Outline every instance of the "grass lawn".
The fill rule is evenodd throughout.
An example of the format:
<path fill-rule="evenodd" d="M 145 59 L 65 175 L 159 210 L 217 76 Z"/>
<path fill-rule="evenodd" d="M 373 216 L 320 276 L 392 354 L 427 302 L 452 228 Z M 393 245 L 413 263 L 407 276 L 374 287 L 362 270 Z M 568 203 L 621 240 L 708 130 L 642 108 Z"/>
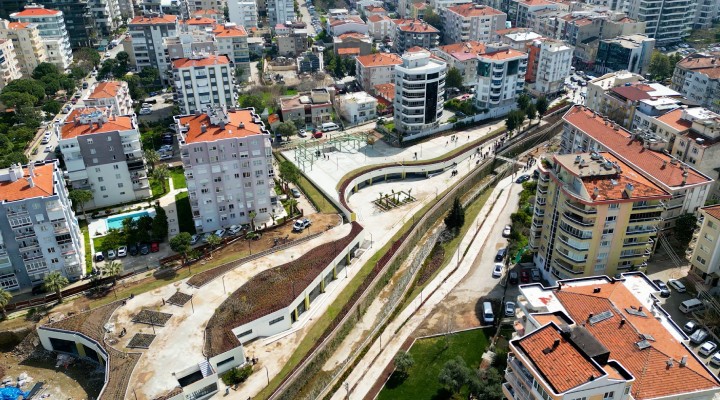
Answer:
<path fill-rule="evenodd" d="M 171 175 L 172 182 L 175 189 L 186 188 L 186 179 L 184 175 L 183 167 L 176 167 L 178 168 L 173 168 L 169 170 Z"/>
<path fill-rule="evenodd" d="M 441 386 L 438 379 L 439 374 L 446 362 L 460 355 L 470 368 L 477 368 L 480 364 L 482 355 L 488 345 L 488 337 L 492 332 L 483 328 L 450 335 L 417 340 L 409 351 L 414 360 L 414 365 L 410 368 L 407 378 L 403 380 L 393 374 L 378 396 L 377 400 L 422 399 L 448 399 L 453 398 L 451 393 Z M 468 398 L 465 392 L 460 398 Z"/>
<path fill-rule="evenodd" d="M 175 199 L 178 219 L 179 229 L 182 232 L 187 232 L 192 234 L 196 233 L 190 204 L 188 195 L 187 191 L 176 195 Z"/>
<path fill-rule="evenodd" d="M 712 28 L 708 29 L 701 29 L 693 30 L 689 36 L 684 40 L 688 43 L 693 44 L 709 44 L 714 43 L 720 41 L 720 24 L 715 23 Z"/>
<path fill-rule="evenodd" d="M 78 220 L 80 228 L 84 238 L 85 254 L 85 258 L 86 274 L 92 273 L 92 253 L 90 247 L 90 238 L 89 231 L 87 226 L 87 222 L 84 220 Z"/>
<path fill-rule="evenodd" d="M 154 198 L 158 198 L 162 196 L 166 193 L 168 185 L 166 183 L 165 190 L 163 190 L 162 186 L 160 181 L 153 178 L 149 179 L 152 192 L 152 197 Z"/>
<path fill-rule="evenodd" d="M 323 194 L 303 176 L 301 175 L 298 181 L 298 185 L 302 191 L 319 210 L 320 213 L 337 213 L 338 211 L 331 202 L 327 200 Z"/>

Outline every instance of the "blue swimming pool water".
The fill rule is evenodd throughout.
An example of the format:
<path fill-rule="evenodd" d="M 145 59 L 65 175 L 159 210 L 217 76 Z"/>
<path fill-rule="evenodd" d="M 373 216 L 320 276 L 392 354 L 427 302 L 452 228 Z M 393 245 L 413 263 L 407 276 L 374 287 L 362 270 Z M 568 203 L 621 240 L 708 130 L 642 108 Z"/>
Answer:
<path fill-rule="evenodd" d="M 122 221 L 131 217 L 133 220 L 137 220 L 145 216 L 149 216 L 149 213 L 146 211 L 141 211 L 108 218 L 106 222 L 108 229 L 122 229 Z"/>

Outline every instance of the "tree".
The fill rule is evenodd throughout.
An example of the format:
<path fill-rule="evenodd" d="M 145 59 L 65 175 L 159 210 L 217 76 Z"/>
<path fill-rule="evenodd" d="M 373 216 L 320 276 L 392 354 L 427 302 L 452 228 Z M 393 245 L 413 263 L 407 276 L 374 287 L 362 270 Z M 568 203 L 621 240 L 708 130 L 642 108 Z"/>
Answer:
<path fill-rule="evenodd" d="M 56 76 L 62 74 L 58 67 L 54 64 L 46 62 L 38 64 L 35 68 L 32 73 L 32 79 L 40 80 L 44 77 L 50 75 L 54 75 Z"/>
<path fill-rule="evenodd" d="M 118 275 L 122 274 L 123 266 L 124 265 L 114 260 L 108 263 L 103 267 L 103 271 L 106 276 L 111 276 L 113 281 L 113 285 L 115 285 L 117 280 Z"/>
<path fill-rule="evenodd" d="M 450 87 L 461 88 L 463 83 L 463 78 L 461 72 L 457 68 L 453 67 L 448 70 L 446 77 L 446 87 Z"/>
<path fill-rule="evenodd" d="M 406 377 L 410 368 L 414 365 L 414 360 L 411 354 L 405 351 L 401 351 L 396 354 L 394 359 L 394 363 L 396 368 L 396 372 L 402 377 Z"/>
<path fill-rule="evenodd" d="M 63 299 L 62 294 L 62 289 L 68 285 L 69 285 L 68 279 L 57 271 L 54 271 L 45 276 L 44 281 L 44 288 L 49 291 L 54 291 L 58 297 L 58 303 L 62 303 Z"/>
<path fill-rule="evenodd" d="M 79 189 L 71 189 L 68 195 L 69 199 L 73 202 L 74 207 L 79 205 L 82 211 L 84 219 L 89 222 L 85 213 L 84 204 L 90 201 L 94 198 L 93 192 L 89 190 Z"/>
<path fill-rule="evenodd" d="M 254 211 L 250 211 L 248 215 L 249 219 L 250 219 L 251 229 L 253 232 L 255 229 L 255 219 L 257 215 L 257 212 L 253 210 Z"/>
<path fill-rule="evenodd" d="M 525 109 L 525 113 L 527 117 L 531 122 L 536 118 L 537 114 L 536 106 L 535 105 L 531 103 Z"/>
<path fill-rule="evenodd" d="M 32 79 L 17 79 L 12 81 L 11 81 L 3 88 L 2 93 L 7 93 L 14 92 L 25 93 L 31 95 L 35 100 L 34 104 L 36 104 L 45 97 L 45 88 L 42 82 Z"/>
<path fill-rule="evenodd" d="M 522 110 L 513 110 L 508 113 L 506 121 L 506 126 L 511 136 L 513 131 L 521 126 L 524 121 L 525 117 L 525 112 Z"/>
<path fill-rule="evenodd" d="M 24 92 L 8 92 L 4 91 L 0 96 L 0 100 L 6 107 L 10 108 L 31 107 L 37 102 L 37 98 L 28 93 Z"/>
<path fill-rule="evenodd" d="M 159 155 L 156 151 L 152 149 L 149 149 L 144 151 L 144 156 L 147 163 L 149 164 L 151 174 L 154 169 L 156 164 L 159 160 Z"/>
<path fill-rule="evenodd" d="M 192 238 L 189 232 L 182 232 L 170 239 L 169 243 L 171 250 L 177 253 L 182 255 L 183 259 L 183 264 L 187 262 L 187 254 L 191 249 L 191 245 L 190 243 Z"/>
<path fill-rule="evenodd" d="M 454 394 L 459 393 L 462 387 L 469 383 L 472 378 L 472 371 L 467 366 L 463 358 L 459 356 L 454 359 L 448 361 L 443 367 L 439 375 L 439 382 Z"/>
<path fill-rule="evenodd" d="M 2 315 L 2 319 L 7 319 L 7 316 L 6 307 L 9 303 L 12 298 L 13 297 L 11 293 L 2 288 L 0 288 L 0 311 Z"/>
<path fill-rule="evenodd" d="M 674 229 L 675 236 L 678 241 L 679 242 L 684 245 L 688 244 L 696 227 L 697 219 L 694 214 L 687 213 L 680 216 L 676 221 Z"/>
<path fill-rule="evenodd" d="M 526 94 L 524 93 L 519 96 L 518 96 L 517 100 L 518 108 L 523 111 L 527 108 L 531 101 L 530 97 Z"/>
<path fill-rule="evenodd" d="M 162 206 L 156 205 L 155 208 L 156 214 L 154 218 L 152 218 L 151 226 L 152 238 L 156 240 L 162 241 L 167 237 L 168 231 L 168 220 L 167 215 Z"/>
<path fill-rule="evenodd" d="M 59 102 L 55 100 L 49 100 L 43 105 L 42 110 L 47 113 L 53 115 L 55 115 L 59 113 L 62 109 L 62 104 Z"/>
<path fill-rule="evenodd" d="M 288 161 L 282 161 L 279 166 L 279 175 L 283 181 L 285 181 L 287 189 L 287 183 L 291 183 L 295 184 L 299 181 L 300 175 L 300 170 L 292 162 Z"/>
<path fill-rule="evenodd" d="M 464 225 L 465 219 L 465 212 L 460 201 L 457 196 L 454 200 L 452 208 L 444 220 L 447 229 L 456 233 L 458 232 L 460 228 Z"/>
<path fill-rule="evenodd" d="M 660 81 L 669 78 L 672 74 L 675 66 L 671 64 L 669 57 L 662 53 L 658 51 L 654 51 L 651 57 L 650 63 L 648 67 L 648 72 L 651 77 L 656 80 Z"/>
<path fill-rule="evenodd" d="M 430 25 L 440 30 L 442 29 L 443 25 L 442 20 L 439 14 L 436 13 L 433 9 L 428 7 L 424 15 L 423 20 Z"/>
<path fill-rule="evenodd" d="M 151 174 L 152 178 L 159 182 L 162 188 L 162 192 L 165 193 L 166 191 L 167 180 L 170 176 L 170 172 L 165 165 L 160 165 L 153 169 Z"/>
<path fill-rule="evenodd" d="M 278 125 L 275 129 L 275 133 L 278 134 L 282 135 L 287 141 L 293 133 L 295 133 L 295 128 L 294 124 L 286 122 L 283 122 Z"/>
<path fill-rule="evenodd" d="M 140 81 L 143 86 L 154 86 L 160 78 L 159 70 L 157 68 L 145 67 L 139 72 Z"/>
<path fill-rule="evenodd" d="M 355 59 L 351 57 L 348 57 L 343 59 L 344 67 L 348 76 L 355 76 L 356 74 L 356 63 Z"/>
<path fill-rule="evenodd" d="M 542 96 L 537 99 L 535 103 L 535 107 L 539 115 L 539 118 L 542 119 L 542 118 L 547 111 L 549 106 L 549 103 L 546 97 Z"/>
<path fill-rule="evenodd" d="M 92 48 L 88 47 L 84 47 L 79 49 L 73 54 L 73 58 L 76 64 L 80 66 L 89 70 L 96 67 L 100 65 L 101 61 L 101 57 L 100 53 L 96 50 Z"/>
<path fill-rule="evenodd" d="M 212 258 L 212 253 L 215 247 L 221 244 L 222 240 L 218 235 L 212 234 L 207 238 L 207 242 L 210 247 L 210 258 Z"/>
<path fill-rule="evenodd" d="M 297 208 L 298 202 L 296 199 L 292 198 L 290 198 L 287 202 L 288 205 L 290 209 L 290 214 L 293 215 Z"/>
<path fill-rule="evenodd" d="M 260 95 L 252 94 L 247 94 L 240 97 L 239 102 L 241 107 L 245 108 L 252 107 L 257 113 L 261 113 L 265 109 L 265 105 L 264 101 Z"/>

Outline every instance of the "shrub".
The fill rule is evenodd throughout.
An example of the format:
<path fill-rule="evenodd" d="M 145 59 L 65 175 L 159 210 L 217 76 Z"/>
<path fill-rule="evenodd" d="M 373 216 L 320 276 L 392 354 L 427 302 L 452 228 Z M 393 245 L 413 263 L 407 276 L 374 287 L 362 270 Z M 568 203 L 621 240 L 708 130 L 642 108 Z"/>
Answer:
<path fill-rule="evenodd" d="M 244 382 L 253 373 L 252 365 L 248 364 L 240 368 L 235 367 L 229 370 L 222 375 L 222 380 L 226 386 L 239 384 Z"/>

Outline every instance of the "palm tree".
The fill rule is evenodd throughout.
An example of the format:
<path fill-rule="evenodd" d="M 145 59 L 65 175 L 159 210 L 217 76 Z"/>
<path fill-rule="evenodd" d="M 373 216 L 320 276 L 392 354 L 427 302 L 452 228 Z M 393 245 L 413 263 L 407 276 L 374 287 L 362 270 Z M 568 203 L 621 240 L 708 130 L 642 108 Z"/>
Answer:
<path fill-rule="evenodd" d="M 84 204 L 94 198 L 92 191 L 88 190 L 78 189 L 74 189 L 69 192 L 68 197 L 73 203 L 73 206 L 77 206 L 79 205 L 82 211 L 84 219 L 87 223 L 88 220 L 85 213 Z"/>
<path fill-rule="evenodd" d="M 298 201 L 294 199 L 290 198 L 287 203 L 290 209 L 290 213 L 293 214 L 294 214 L 295 211 L 298 204 Z"/>
<path fill-rule="evenodd" d="M 113 280 L 113 285 L 115 285 L 117 280 L 117 276 L 121 273 L 123 268 L 122 264 L 116 261 L 112 261 L 110 262 L 104 266 L 104 271 L 107 276 L 112 276 Z"/>
<path fill-rule="evenodd" d="M 248 215 L 249 215 L 251 227 L 251 230 L 254 231 L 255 229 L 254 221 L 257 215 L 257 213 L 253 210 L 254 211 L 250 211 Z"/>
<path fill-rule="evenodd" d="M 12 298 L 12 294 L 2 288 L 0 288 L 0 310 L 2 314 L 2 319 L 6 319 L 7 317 L 6 309 L 5 308 L 9 303 Z"/>
<path fill-rule="evenodd" d="M 160 182 L 162 188 L 162 192 L 165 193 L 166 191 L 166 181 L 170 176 L 170 172 L 165 165 L 161 165 L 156 168 L 154 168 L 151 174 L 152 178 Z"/>
<path fill-rule="evenodd" d="M 214 234 L 212 234 L 207 238 L 207 242 L 210 247 L 210 258 L 212 258 L 212 253 L 215 247 L 221 244 L 222 240 L 221 238 Z"/>
<path fill-rule="evenodd" d="M 144 151 L 144 156 L 146 161 L 150 166 L 151 173 L 155 168 L 155 164 L 159 161 L 159 155 L 156 151 L 152 149 L 147 149 L 149 150 Z"/>
<path fill-rule="evenodd" d="M 61 275 L 59 271 L 55 271 L 45 276 L 44 281 L 44 285 L 45 289 L 49 291 L 53 291 L 57 294 L 58 298 L 58 303 L 62 303 L 63 298 L 61 292 L 63 288 L 69 284 L 69 282 L 65 276 Z"/>

